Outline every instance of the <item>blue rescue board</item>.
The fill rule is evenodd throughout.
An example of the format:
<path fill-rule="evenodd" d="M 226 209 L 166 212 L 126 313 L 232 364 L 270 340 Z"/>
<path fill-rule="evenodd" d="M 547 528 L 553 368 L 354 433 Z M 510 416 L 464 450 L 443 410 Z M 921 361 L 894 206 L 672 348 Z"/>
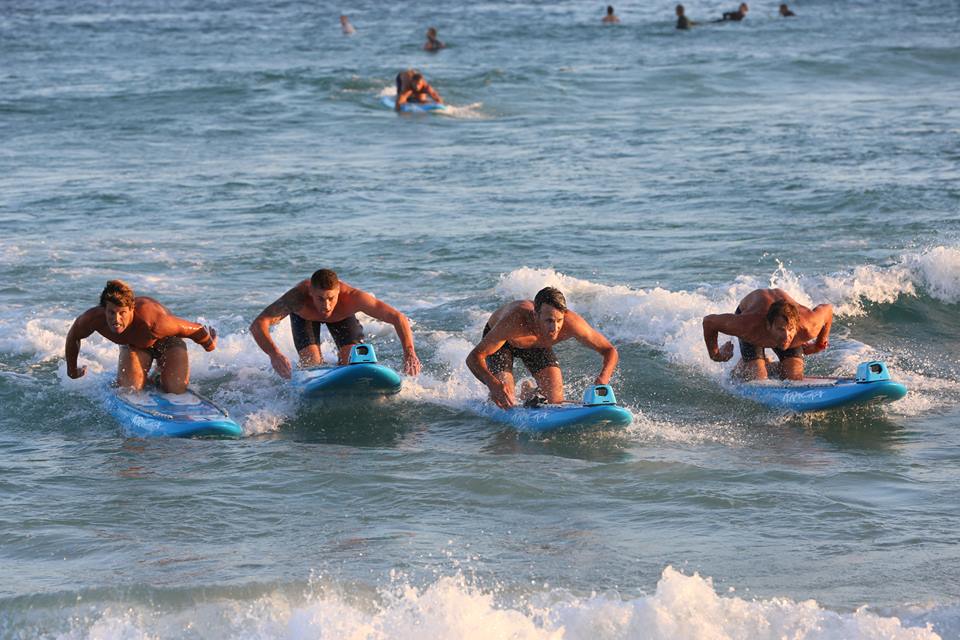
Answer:
<path fill-rule="evenodd" d="M 733 384 L 731 390 L 737 395 L 773 408 L 795 412 L 812 412 L 865 404 L 891 402 L 904 398 L 908 389 L 902 384 L 891 380 L 885 364 L 877 361 L 860 364 L 855 378 L 806 378 L 801 381 L 762 381 Z"/>
<path fill-rule="evenodd" d="M 401 112 L 410 113 L 421 113 L 439 111 L 443 111 L 447 109 L 447 104 L 429 102 L 427 103 L 410 103 L 408 102 L 401 107 Z M 392 110 L 395 109 L 396 99 L 394 96 L 384 96 L 380 99 L 382 104 Z"/>
<path fill-rule="evenodd" d="M 184 394 L 164 393 L 158 390 L 145 390 L 137 392 L 120 390 L 110 394 L 108 409 L 121 425 L 127 435 L 133 437 L 242 437 L 243 429 L 228 416 L 227 412 L 189 388 Z"/>
<path fill-rule="evenodd" d="M 391 395 L 400 391 L 402 382 L 400 375 L 391 368 L 378 364 L 372 345 L 361 344 L 352 346 L 350 357 L 350 364 L 339 366 L 320 366 L 294 371 L 293 382 L 305 397 L 325 396 L 331 394 L 360 395 Z"/>
<path fill-rule="evenodd" d="M 471 410 L 485 417 L 512 427 L 520 432 L 538 434 L 563 431 L 567 432 L 627 427 L 632 423 L 633 416 L 629 410 L 616 404 L 616 399 L 611 388 L 607 385 L 597 385 L 586 390 L 584 404 L 567 403 L 563 404 L 550 404 L 533 407 L 518 406 L 510 409 L 502 409 L 489 402 L 479 402 L 471 405 Z"/>

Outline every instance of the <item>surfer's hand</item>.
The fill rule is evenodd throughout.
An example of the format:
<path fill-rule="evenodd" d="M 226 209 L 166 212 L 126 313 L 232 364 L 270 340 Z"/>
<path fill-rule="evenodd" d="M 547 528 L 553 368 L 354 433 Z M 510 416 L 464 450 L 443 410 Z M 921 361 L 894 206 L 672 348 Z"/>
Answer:
<path fill-rule="evenodd" d="M 732 341 L 728 341 L 715 353 L 710 354 L 711 359 L 718 362 L 725 362 L 730 360 L 733 356 L 734 350 Z"/>
<path fill-rule="evenodd" d="M 292 376 L 292 368 L 289 359 L 281 353 L 279 353 L 270 357 L 271 364 L 276 372 L 284 379 L 290 379 Z"/>
<path fill-rule="evenodd" d="M 829 341 L 824 341 L 823 343 L 815 342 L 805 343 L 802 347 L 804 355 L 810 355 L 818 353 L 826 349 L 829 345 Z"/>
<path fill-rule="evenodd" d="M 508 409 L 516 405 L 514 390 L 511 385 L 507 385 L 501 382 L 499 385 L 491 389 L 491 398 L 496 405 L 504 409 Z"/>
<path fill-rule="evenodd" d="M 421 363 L 415 352 L 404 353 L 404 360 L 403 365 L 405 374 L 415 376 L 419 374 L 421 370 Z"/>
<path fill-rule="evenodd" d="M 210 337 L 209 343 L 205 345 L 204 348 L 207 352 L 213 351 L 216 347 L 216 342 L 217 334 L 215 329 L 211 326 L 207 327 L 207 331 Z"/>
<path fill-rule="evenodd" d="M 82 377 L 86 374 L 87 366 L 85 365 L 75 369 L 71 371 L 68 366 L 67 372 L 68 376 L 72 379 L 77 379 Z"/>

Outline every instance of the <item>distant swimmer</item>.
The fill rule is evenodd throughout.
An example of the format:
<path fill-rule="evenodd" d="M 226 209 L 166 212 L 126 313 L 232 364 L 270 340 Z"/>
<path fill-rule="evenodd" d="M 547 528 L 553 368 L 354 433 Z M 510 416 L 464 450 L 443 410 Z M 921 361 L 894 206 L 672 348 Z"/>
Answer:
<path fill-rule="evenodd" d="M 440 50 L 446 48 L 446 44 L 438 39 L 437 29 L 433 27 L 429 27 L 426 33 L 427 40 L 423 46 L 424 51 L 435 52 Z"/>
<path fill-rule="evenodd" d="M 568 309 L 563 294 L 554 287 L 546 287 L 538 292 L 533 301 L 523 300 L 508 303 L 492 314 L 484 329 L 481 341 L 468 355 L 466 362 L 471 372 L 489 388 L 492 401 L 503 409 L 516 405 L 513 369 L 514 358 L 519 358 L 536 380 L 541 395 L 550 403 L 563 403 L 562 374 L 552 348 L 555 344 L 573 338 L 601 354 L 603 358 L 602 370 L 595 380 L 596 384 L 608 384 L 618 361 L 618 352 L 606 338 L 588 324 L 580 315 Z"/>
<path fill-rule="evenodd" d="M 340 21 L 341 27 L 343 34 L 348 35 L 355 34 L 356 30 L 349 20 L 347 15 L 340 15 Z"/>
<path fill-rule="evenodd" d="M 110 280 L 101 293 L 99 305 L 89 309 L 76 318 L 66 337 L 65 355 L 68 376 L 74 379 L 82 377 L 86 371 L 86 366 L 78 368 L 77 363 L 81 341 L 95 332 L 120 346 L 117 376 L 117 385 L 138 390 L 144 387 L 152 364 L 156 360 L 160 374 L 160 384 L 164 392 L 179 394 L 185 391 L 189 382 L 189 358 L 184 338 L 189 338 L 209 352 L 216 348 L 216 333 L 213 329 L 175 316 L 164 306 L 152 298 L 135 295 L 131 287 L 121 280 Z"/>
<path fill-rule="evenodd" d="M 779 9 L 779 15 L 782 17 L 796 17 L 796 15 L 793 11 L 789 9 L 787 4 L 780 4 Z"/>
<path fill-rule="evenodd" d="M 336 273 L 328 269 L 320 269 L 312 274 L 310 279 L 303 280 L 262 311 L 250 326 L 251 334 L 258 345 L 269 357 L 274 370 L 283 378 L 291 379 L 292 369 L 290 361 L 277 347 L 270 336 L 270 327 L 289 316 L 294 342 L 302 367 L 322 364 L 323 360 L 319 345 L 321 325 L 326 325 L 338 349 L 338 364 L 347 364 L 351 346 L 364 342 L 363 328 L 355 315 L 359 312 L 393 325 L 403 349 L 403 370 L 411 376 L 420 373 L 421 364 L 415 351 L 413 337 L 407 317 L 391 306 L 376 299 L 373 295 L 340 281 Z"/>
<path fill-rule="evenodd" d="M 424 103 L 431 100 L 442 105 L 443 101 L 437 92 L 428 84 L 420 73 L 412 68 L 398 74 L 396 78 L 397 94 L 395 105 L 395 110 L 400 111 L 402 106 L 408 102 L 413 103 Z"/>
<path fill-rule="evenodd" d="M 742 21 L 746 16 L 749 10 L 747 3 L 741 3 L 736 11 L 726 12 L 722 14 L 722 18 L 714 22 L 738 21 Z"/>
<path fill-rule="evenodd" d="M 619 17 L 615 15 L 613 6 L 607 6 L 606 15 L 602 18 L 602 22 L 606 24 L 615 24 L 620 23 Z"/>
<path fill-rule="evenodd" d="M 739 338 L 741 358 L 734 371 L 735 376 L 746 379 L 768 379 L 768 362 L 765 355 L 765 348 L 772 348 L 780 361 L 772 371 L 781 379 L 802 380 L 804 373 L 804 356 L 817 353 L 828 348 L 833 315 L 831 304 L 821 304 L 811 310 L 797 302 L 782 289 L 758 289 L 744 297 L 733 314 L 707 315 L 703 320 L 703 334 L 708 353 L 712 360 L 724 363 L 733 357 L 733 344 L 729 341 L 718 349 L 718 333 Z"/>
<path fill-rule="evenodd" d="M 699 24 L 689 19 L 685 16 L 685 9 L 682 4 L 678 4 L 675 8 L 677 19 L 676 29 L 682 30 L 686 30 L 693 26 Z"/>

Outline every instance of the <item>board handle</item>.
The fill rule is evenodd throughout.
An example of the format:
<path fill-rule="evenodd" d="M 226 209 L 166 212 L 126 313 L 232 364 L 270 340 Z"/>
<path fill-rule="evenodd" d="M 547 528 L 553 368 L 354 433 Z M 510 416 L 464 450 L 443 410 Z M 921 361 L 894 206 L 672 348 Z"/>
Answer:
<path fill-rule="evenodd" d="M 885 363 L 878 361 L 863 362 L 858 366 L 855 379 L 857 383 L 866 383 L 890 380 L 890 375 Z"/>
<path fill-rule="evenodd" d="M 612 386 L 604 384 L 602 385 L 593 385 L 585 390 L 582 403 L 586 406 L 613 405 L 618 404 Z"/>
<path fill-rule="evenodd" d="M 366 344 L 356 344 L 351 347 L 348 364 L 362 364 L 366 363 L 371 364 L 377 363 L 377 359 L 375 351 L 372 345 Z"/>

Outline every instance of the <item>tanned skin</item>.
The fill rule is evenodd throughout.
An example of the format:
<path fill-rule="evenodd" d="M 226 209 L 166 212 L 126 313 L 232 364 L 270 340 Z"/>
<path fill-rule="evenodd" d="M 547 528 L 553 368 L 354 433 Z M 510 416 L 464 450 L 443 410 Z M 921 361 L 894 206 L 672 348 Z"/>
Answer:
<path fill-rule="evenodd" d="M 802 347 L 804 355 L 811 355 L 825 350 L 829 345 L 829 338 L 834 311 L 830 304 L 822 304 L 810 309 L 798 303 L 782 289 L 758 289 L 747 295 L 740 303 L 741 314 L 717 314 L 704 317 L 703 322 L 704 339 L 708 353 L 713 361 L 726 362 L 732 358 L 734 349 L 731 341 L 726 342 L 722 348 L 718 347 L 718 333 L 737 337 L 757 347 L 787 349 Z M 764 359 L 756 359 L 748 362 L 740 361 L 734 371 L 734 375 L 746 379 L 768 379 L 768 362 Z M 795 326 L 782 317 L 776 318 L 772 324 L 767 324 L 766 315 L 771 305 L 781 299 L 796 306 L 800 320 Z M 781 361 L 774 371 L 781 379 L 798 380 L 804 378 L 804 359 L 791 357 Z"/>
<path fill-rule="evenodd" d="M 401 86 L 395 101 L 395 110 L 400 111 L 403 105 L 408 102 L 415 103 L 421 103 L 426 102 L 428 97 L 438 104 L 443 104 L 443 100 L 440 96 L 422 77 L 414 84 L 413 77 L 415 73 L 412 69 L 400 73 L 401 82 Z"/>
<path fill-rule="evenodd" d="M 539 348 L 548 348 L 560 342 L 573 338 L 601 354 L 603 358 L 602 370 L 595 380 L 595 384 L 607 384 L 618 362 L 618 351 L 604 336 L 594 329 L 578 314 L 570 310 L 563 312 L 548 304 L 543 304 L 538 314 L 534 309 L 534 303 L 529 300 L 510 302 L 496 311 L 488 322 L 491 329 L 467 357 L 466 363 L 471 372 L 489 388 L 492 401 L 501 408 L 509 408 L 516 405 L 515 382 L 512 372 L 505 371 L 495 375 L 487 367 L 486 358 L 494 354 L 506 343 L 520 349 Z M 549 403 L 560 403 L 564 402 L 563 393 L 562 374 L 559 367 L 549 366 L 534 374 L 539 389 Z"/>
<path fill-rule="evenodd" d="M 119 306 L 109 302 L 104 307 L 98 306 L 89 309 L 76 318 L 66 337 L 65 355 L 68 377 L 76 379 L 86 374 L 86 366 L 78 368 L 77 363 L 81 341 L 95 332 L 121 346 L 119 357 L 117 385 L 138 390 L 144 387 L 153 358 L 147 350 L 160 340 L 172 337 L 188 338 L 198 343 L 208 352 L 216 348 L 216 332 L 201 325 L 175 316 L 164 306 L 152 298 L 137 296 L 133 307 Z M 189 362 L 186 348 L 168 347 L 159 362 L 162 389 L 169 393 L 184 393 L 189 382 Z"/>
<path fill-rule="evenodd" d="M 278 348 L 270 336 L 270 328 L 292 313 L 308 320 L 320 322 L 339 322 L 359 312 L 393 325 L 403 348 L 403 371 L 409 375 L 419 375 L 421 364 L 415 352 L 413 336 L 407 317 L 396 309 L 366 292 L 340 281 L 336 289 L 328 290 L 314 288 L 308 279 L 302 281 L 261 312 L 249 327 L 258 346 L 269 356 L 274 370 L 282 377 L 288 379 L 293 375 L 290 361 Z M 311 366 L 324 363 L 318 345 L 309 345 L 299 352 L 300 366 Z M 344 345 L 339 349 L 338 364 L 347 364 L 352 345 Z"/>

